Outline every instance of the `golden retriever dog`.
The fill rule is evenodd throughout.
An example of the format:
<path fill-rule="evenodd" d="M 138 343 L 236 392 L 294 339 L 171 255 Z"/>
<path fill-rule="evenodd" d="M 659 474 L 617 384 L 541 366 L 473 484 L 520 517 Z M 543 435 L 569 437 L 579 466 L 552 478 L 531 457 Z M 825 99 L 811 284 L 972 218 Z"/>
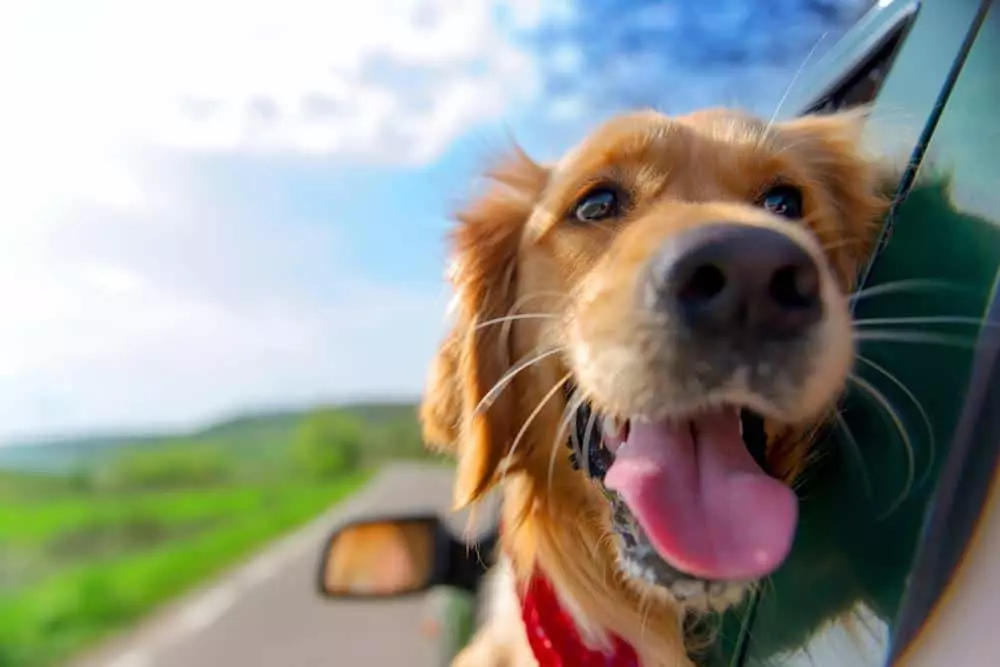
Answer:
<path fill-rule="evenodd" d="M 777 569 L 789 553 L 797 523 L 797 497 L 791 488 L 812 457 L 812 436 L 832 415 L 855 359 L 849 303 L 856 275 L 869 255 L 888 201 L 882 194 L 881 168 L 861 150 L 865 114 L 852 111 L 772 123 L 729 110 L 713 109 L 673 118 L 652 111 L 623 114 L 608 121 L 552 166 L 537 164 L 519 150 L 490 173 L 487 189 L 459 216 L 451 238 L 451 275 L 456 297 L 454 322 L 433 363 L 421 416 L 428 443 L 457 457 L 455 505 L 466 506 L 500 484 L 503 502 L 502 559 L 493 612 L 455 664 L 536 665 L 516 600 L 531 577 L 545 577 L 585 644 L 600 651 L 617 638 L 630 644 L 642 665 L 690 665 L 684 616 L 731 607 L 758 580 Z"/>

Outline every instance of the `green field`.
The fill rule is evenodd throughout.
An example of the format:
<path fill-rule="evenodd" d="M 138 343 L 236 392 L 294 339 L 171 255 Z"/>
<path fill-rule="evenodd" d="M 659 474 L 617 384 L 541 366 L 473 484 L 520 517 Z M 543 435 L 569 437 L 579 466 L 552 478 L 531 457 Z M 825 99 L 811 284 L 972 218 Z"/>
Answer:
<path fill-rule="evenodd" d="M 0 468 L 0 667 L 53 665 L 109 634 L 124 629 L 158 605 L 254 552 L 268 541 L 304 523 L 359 488 L 378 465 L 390 459 L 424 457 L 412 406 L 358 406 L 243 418 L 194 433 L 29 445 L 33 451 L 7 452 L 7 469 Z M 68 455 L 73 465 L 44 458 Z"/>

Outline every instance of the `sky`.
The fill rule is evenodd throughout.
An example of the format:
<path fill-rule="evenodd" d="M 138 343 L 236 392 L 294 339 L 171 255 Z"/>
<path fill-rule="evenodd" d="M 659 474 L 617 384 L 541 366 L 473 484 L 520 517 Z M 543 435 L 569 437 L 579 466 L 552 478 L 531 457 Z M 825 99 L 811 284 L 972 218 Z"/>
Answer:
<path fill-rule="evenodd" d="M 443 329 L 448 292 L 443 278 L 449 214 L 463 201 L 475 177 L 512 136 L 538 160 L 558 155 L 609 113 L 642 105 L 674 113 L 710 105 L 734 105 L 769 116 L 811 50 L 822 52 L 872 3 L 862 0 L 371 0 L 344 3 L 315 0 L 3 0 L 0 14 L 0 443 L 32 435 L 154 428 L 184 428 L 250 410 L 377 397 L 416 397 Z"/>

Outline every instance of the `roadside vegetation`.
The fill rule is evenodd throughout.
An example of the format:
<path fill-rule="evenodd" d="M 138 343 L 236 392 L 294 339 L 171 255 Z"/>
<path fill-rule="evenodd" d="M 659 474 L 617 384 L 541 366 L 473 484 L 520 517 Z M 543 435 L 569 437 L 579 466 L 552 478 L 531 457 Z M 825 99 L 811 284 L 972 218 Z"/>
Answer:
<path fill-rule="evenodd" d="M 0 667 L 29 667 L 54 665 L 107 635 L 122 630 L 158 606 L 253 553 L 269 541 L 315 517 L 359 488 L 382 462 L 392 459 L 425 457 L 411 405 L 372 405 L 317 409 L 306 412 L 243 418 L 190 435 L 36 444 L 24 451 L 0 447 Z"/>

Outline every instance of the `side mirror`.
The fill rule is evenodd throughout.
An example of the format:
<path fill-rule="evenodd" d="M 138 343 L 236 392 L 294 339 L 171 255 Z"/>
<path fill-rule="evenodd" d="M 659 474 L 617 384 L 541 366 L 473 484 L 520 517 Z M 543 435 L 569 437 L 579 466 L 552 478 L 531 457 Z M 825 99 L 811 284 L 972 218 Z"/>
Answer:
<path fill-rule="evenodd" d="M 355 521 L 342 526 L 330 535 L 321 558 L 318 575 L 319 592 L 322 596 L 334 598 L 388 598 L 420 593 L 432 587 L 445 585 L 474 591 L 487 565 L 481 561 L 478 554 L 490 551 L 495 539 L 486 539 L 478 549 L 455 540 L 437 516 L 429 515 Z"/>

